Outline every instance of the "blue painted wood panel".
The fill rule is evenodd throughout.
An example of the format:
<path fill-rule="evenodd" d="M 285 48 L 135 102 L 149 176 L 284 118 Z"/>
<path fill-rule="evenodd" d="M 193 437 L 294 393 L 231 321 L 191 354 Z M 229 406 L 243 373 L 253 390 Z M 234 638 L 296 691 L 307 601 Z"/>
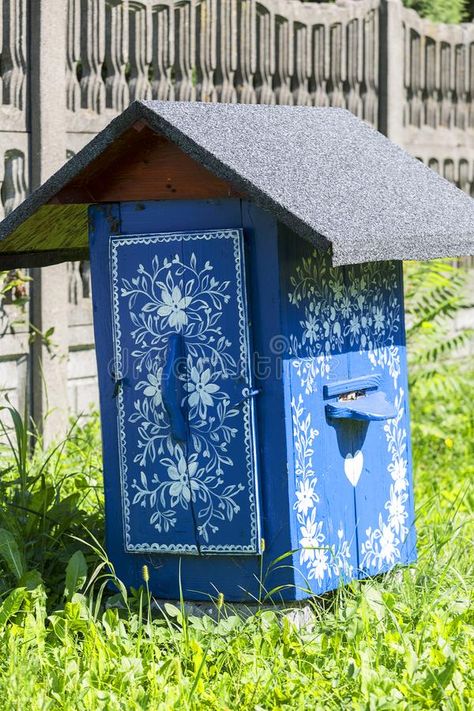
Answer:
<path fill-rule="evenodd" d="M 271 595 L 274 600 L 293 600 L 302 596 L 301 589 L 295 585 L 295 570 L 290 553 L 292 549 L 291 520 L 293 501 L 290 502 L 287 447 L 285 423 L 287 417 L 282 378 L 283 363 L 288 354 L 288 345 L 282 323 L 284 299 L 281 288 L 281 254 L 278 241 L 278 223 L 272 214 L 260 209 L 250 202 L 242 201 L 242 222 L 248 247 L 250 314 L 250 329 L 252 337 L 254 381 L 258 394 L 254 397 L 257 416 L 258 451 L 261 491 L 262 521 L 262 535 L 264 539 L 264 551 L 260 570 L 256 576 L 258 583 L 258 597 L 263 599 Z"/>
<path fill-rule="evenodd" d="M 284 260 L 287 270 L 283 288 L 288 292 L 286 328 L 292 356 L 286 363 L 285 378 L 287 413 L 291 411 L 292 423 L 287 426 L 288 451 L 293 441 L 293 457 L 290 461 L 290 495 L 296 509 L 295 540 L 300 550 L 296 563 L 307 576 L 310 589 L 319 592 L 335 587 L 344 578 L 372 575 L 390 569 L 398 562 L 410 562 L 416 557 L 407 400 L 407 381 L 403 315 L 403 290 L 400 263 L 370 264 L 333 269 L 328 257 L 286 235 Z"/>
<path fill-rule="evenodd" d="M 186 361 L 186 399 L 189 427 L 188 458 L 196 462 L 196 517 L 199 547 L 202 551 L 229 554 L 254 554 L 259 552 L 261 539 L 257 465 L 253 375 L 251 366 L 252 356 L 249 331 L 249 317 L 243 237 L 242 228 L 202 233 L 183 237 L 184 264 L 189 266 L 182 278 L 189 286 L 189 298 L 193 299 L 185 309 L 189 321 L 183 329 Z"/>
<path fill-rule="evenodd" d="M 346 467 L 352 473 L 355 496 L 360 576 L 374 575 L 390 569 L 397 563 L 405 563 L 415 559 L 413 500 L 407 398 L 407 370 L 403 312 L 402 266 L 400 262 L 385 262 L 350 266 L 346 268 L 346 289 L 355 296 L 348 326 L 350 333 L 348 354 L 350 379 L 369 375 L 378 376 L 379 382 L 374 392 L 383 394 L 394 410 L 394 417 L 384 420 L 338 425 L 351 431 Z"/>
<path fill-rule="evenodd" d="M 316 253 L 311 246 L 284 231 L 281 244 L 285 274 L 282 288 L 286 296 L 287 332 L 289 351 L 284 373 L 287 415 L 287 437 L 289 457 L 289 494 L 292 510 L 293 534 L 293 548 L 298 549 L 293 563 L 300 572 L 300 583 L 303 594 L 324 592 L 357 575 L 357 552 L 355 522 L 354 492 L 345 475 L 341 457 L 347 446 L 343 432 L 327 420 L 323 399 L 324 387 L 348 378 L 347 338 L 344 332 L 344 316 L 334 302 L 334 293 L 343 288 L 344 269 L 331 267 L 328 253 Z"/>
<path fill-rule="evenodd" d="M 181 238 L 168 239 L 151 236 L 111 236 L 108 268 L 112 283 L 112 313 L 114 340 L 114 370 L 117 383 L 116 405 L 118 419 L 122 508 L 125 530 L 125 546 L 128 551 L 175 550 L 190 552 L 197 548 L 187 462 L 179 444 L 171 437 L 169 420 L 163 405 L 161 378 L 170 335 L 179 333 L 182 319 L 186 318 L 184 309 L 177 308 L 185 303 L 178 286 L 174 294 L 170 278 L 166 287 L 167 267 L 181 256 Z M 167 316 L 160 316 L 160 312 L 166 311 Z"/>

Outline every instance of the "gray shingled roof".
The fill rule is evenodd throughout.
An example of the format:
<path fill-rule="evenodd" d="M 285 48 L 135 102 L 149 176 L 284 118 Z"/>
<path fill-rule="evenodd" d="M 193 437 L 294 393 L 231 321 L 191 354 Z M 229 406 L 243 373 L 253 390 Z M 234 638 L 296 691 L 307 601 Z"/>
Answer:
<path fill-rule="evenodd" d="M 24 231 L 35 212 L 40 208 L 85 167 L 95 160 L 119 135 L 138 119 L 144 119 L 152 129 L 166 136 L 197 161 L 222 178 L 231 182 L 262 207 L 269 210 L 301 236 L 317 244 L 331 244 L 334 265 L 386 259 L 417 259 L 474 254 L 474 200 L 426 167 L 362 121 L 343 109 L 254 105 L 237 105 L 171 102 L 134 102 L 123 114 L 113 121 L 76 156 L 0 224 L 0 240 L 5 240 L 17 230 Z M 78 246 L 77 236 L 72 234 L 53 248 Z M 76 207 L 62 205 L 61 219 L 67 223 L 68 210 Z M 50 232 L 54 227 L 52 211 L 47 221 Z M 76 223 L 84 230 L 83 220 Z"/>

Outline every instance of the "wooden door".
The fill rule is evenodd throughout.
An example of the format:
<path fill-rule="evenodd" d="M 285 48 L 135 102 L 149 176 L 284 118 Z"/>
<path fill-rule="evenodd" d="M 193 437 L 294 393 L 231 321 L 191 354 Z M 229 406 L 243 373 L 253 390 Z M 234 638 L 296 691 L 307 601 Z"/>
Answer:
<path fill-rule="evenodd" d="M 122 499 L 127 551 L 181 553 L 257 554 L 260 538 L 249 334 L 242 229 L 112 236 L 110 242 L 114 344 Z"/>

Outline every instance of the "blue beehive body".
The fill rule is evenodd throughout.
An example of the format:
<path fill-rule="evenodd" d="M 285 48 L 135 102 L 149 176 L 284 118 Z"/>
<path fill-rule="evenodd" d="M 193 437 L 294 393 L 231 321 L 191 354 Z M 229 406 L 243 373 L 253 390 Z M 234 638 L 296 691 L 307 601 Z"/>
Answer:
<path fill-rule="evenodd" d="M 275 588 L 286 600 L 334 589 L 343 581 L 380 572 L 415 558 L 401 274 L 399 261 L 332 268 L 328 252 L 320 252 L 251 203 L 232 199 L 216 201 L 176 201 L 91 207 L 91 258 L 104 442 L 108 550 L 118 574 L 128 584 L 140 586 L 142 564 L 149 564 L 152 589 L 157 596 L 172 597 L 204 598 L 222 591 L 228 599 L 250 599 Z M 292 550 L 292 554 L 277 566 L 272 562 Z"/>
<path fill-rule="evenodd" d="M 90 256 L 103 440 L 107 551 L 121 580 L 137 588 L 142 582 L 142 565 L 149 565 L 151 592 L 162 598 L 206 599 L 221 592 L 230 600 L 274 598 L 297 599 L 329 590 L 350 579 L 376 574 L 415 559 L 415 546 L 401 260 L 474 254 L 474 201 L 347 111 L 330 108 L 136 101 L 0 224 L 0 252 L 5 265 L 38 266 Z"/>

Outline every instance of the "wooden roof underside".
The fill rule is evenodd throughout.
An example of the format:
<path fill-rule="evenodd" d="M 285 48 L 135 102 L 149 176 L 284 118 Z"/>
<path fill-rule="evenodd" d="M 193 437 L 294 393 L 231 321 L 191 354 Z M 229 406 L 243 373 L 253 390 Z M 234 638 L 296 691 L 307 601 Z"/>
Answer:
<path fill-rule="evenodd" d="M 87 209 L 90 204 L 129 201 L 203 199 L 214 199 L 232 197 L 244 197 L 231 184 L 219 178 L 196 162 L 168 139 L 157 134 L 142 122 L 138 122 L 119 137 L 100 155 L 27 220 L 9 237 L 2 241 L 0 263 L 4 269 L 16 266 L 31 266 L 88 258 L 88 224 Z"/>

